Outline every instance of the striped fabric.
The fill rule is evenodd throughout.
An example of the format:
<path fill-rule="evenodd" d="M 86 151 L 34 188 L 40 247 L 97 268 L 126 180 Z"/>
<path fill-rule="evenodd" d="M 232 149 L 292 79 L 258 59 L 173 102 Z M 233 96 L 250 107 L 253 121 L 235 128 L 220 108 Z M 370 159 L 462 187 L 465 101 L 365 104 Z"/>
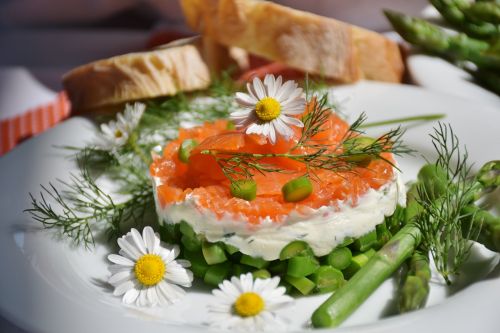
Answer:
<path fill-rule="evenodd" d="M 56 97 L 55 100 L 47 104 L 33 108 L 18 116 L 0 121 L 0 156 L 8 152 L 23 140 L 40 133 L 48 129 L 69 116 L 71 111 L 70 103 L 65 92 L 59 92 Z"/>

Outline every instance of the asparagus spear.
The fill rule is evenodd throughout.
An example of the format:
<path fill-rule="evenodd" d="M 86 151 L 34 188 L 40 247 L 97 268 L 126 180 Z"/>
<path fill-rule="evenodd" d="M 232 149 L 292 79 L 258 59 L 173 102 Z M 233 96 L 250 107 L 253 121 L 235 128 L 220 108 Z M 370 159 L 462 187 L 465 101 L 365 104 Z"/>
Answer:
<path fill-rule="evenodd" d="M 419 244 L 421 235 L 419 230 L 414 223 L 407 224 L 380 250 L 343 286 L 339 289 L 329 298 L 313 313 L 312 320 L 313 326 L 317 328 L 326 327 L 336 327 L 341 323 L 367 299 L 375 289 L 377 289 L 413 252 L 416 246 Z"/>
<path fill-rule="evenodd" d="M 455 35 L 450 35 L 437 26 L 421 19 L 415 18 L 393 11 L 385 10 L 384 12 L 397 32 L 407 41 L 424 49 L 429 52 L 443 56 L 452 61 L 459 61 L 468 60 L 473 62 L 482 67 L 495 68 L 500 68 L 500 53 L 493 49 L 490 51 L 490 44 L 484 41 L 472 38 L 462 33 Z"/>
<path fill-rule="evenodd" d="M 431 277 L 431 272 L 429 262 L 428 251 L 418 249 L 415 252 L 410 259 L 409 269 L 402 287 L 400 290 L 399 303 L 399 309 L 401 313 L 412 311 L 424 307 L 426 301 L 430 290 L 429 282 Z"/>
<path fill-rule="evenodd" d="M 464 13 L 467 18 L 477 21 L 482 21 L 491 23 L 496 24 L 500 24 L 500 2 L 475 2 L 468 7 L 464 9 Z"/>
<path fill-rule="evenodd" d="M 312 325 L 317 328 L 332 327 L 338 326 L 368 298 L 371 294 L 375 290 L 413 253 L 421 241 L 422 233 L 415 223 L 412 216 L 406 225 L 353 276 L 348 282 L 331 296 L 312 314 Z M 477 193 L 476 188 L 483 188 L 488 185 L 497 184 L 499 175 L 490 171 L 500 169 L 500 160 L 484 164 L 476 178 L 478 180 L 471 185 L 471 193 Z M 425 182 L 425 178 L 430 175 L 432 168 L 427 168 L 427 172 L 419 172 L 420 182 L 416 184 L 415 189 L 421 184 L 432 185 L 435 197 L 440 196 L 435 190 L 443 187 L 436 186 L 434 182 Z M 418 200 L 413 192 L 409 200 Z M 420 214 L 420 209 L 416 209 L 415 214 Z M 470 202 L 475 199 L 471 195 Z M 421 277 L 426 275 L 422 272 Z M 424 268 L 420 267 L 424 273 Z"/>
<path fill-rule="evenodd" d="M 481 20 L 471 19 L 471 16 L 466 14 L 471 7 L 471 3 L 466 0 L 430 0 L 431 4 L 438 10 L 445 20 L 458 29 L 463 31 L 466 33 L 481 39 L 490 39 L 499 36 L 500 32 L 500 26 L 497 24 Z M 479 7 L 475 12 L 479 13 L 481 17 L 490 16 L 490 8 L 483 8 Z"/>
<path fill-rule="evenodd" d="M 493 216 L 492 214 L 474 205 L 469 205 L 462 210 L 465 217 L 464 220 L 464 227 L 465 231 L 469 227 L 471 223 L 478 223 L 481 227 L 481 231 L 477 241 L 482 244 L 489 249 L 496 252 L 500 252 L 500 217 Z"/>

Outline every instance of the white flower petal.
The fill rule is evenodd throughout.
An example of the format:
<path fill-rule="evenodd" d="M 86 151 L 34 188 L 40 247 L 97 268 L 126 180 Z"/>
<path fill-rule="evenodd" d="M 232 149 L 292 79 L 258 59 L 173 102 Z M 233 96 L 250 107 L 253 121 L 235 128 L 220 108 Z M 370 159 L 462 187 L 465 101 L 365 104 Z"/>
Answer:
<path fill-rule="evenodd" d="M 170 284 L 164 281 L 161 281 L 157 286 L 158 289 L 169 302 L 173 303 L 175 302 L 185 295 L 185 294 L 184 290 L 177 286 L 176 285 Z"/>
<path fill-rule="evenodd" d="M 109 266 L 108 265 L 108 269 L 111 274 L 115 274 L 120 272 L 125 271 L 131 272 L 133 270 L 133 266 L 126 266 L 115 264 L 113 264 Z"/>
<path fill-rule="evenodd" d="M 249 292 L 253 290 L 253 277 L 251 273 L 246 273 L 248 274 L 242 274 L 240 277 L 241 284 L 243 292 Z"/>
<path fill-rule="evenodd" d="M 188 268 L 191 267 L 191 264 L 189 260 L 181 259 L 177 259 L 176 262 L 181 266 L 184 268 Z"/>
<path fill-rule="evenodd" d="M 117 240 L 118 244 L 122 251 L 126 254 L 128 258 L 133 260 L 136 261 L 141 255 L 137 248 L 131 244 L 124 238 L 122 237 Z"/>
<path fill-rule="evenodd" d="M 275 126 L 270 124 L 269 124 L 269 140 L 271 144 L 275 144 L 276 142 L 276 133 Z"/>
<path fill-rule="evenodd" d="M 247 117 L 252 111 L 253 110 L 245 109 L 235 111 L 230 114 L 230 117 L 233 118 L 238 118 Z"/>
<path fill-rule="evenodd" d="M 246 130 L 246 134 L 261 134 L 264 128 L 264 127 L 260 125 L 253 123 L 255 124 L 251 124 Z"/>
<path fill-rule="evenodd" d="M 107 282 L 113 285 L 118 285 L 126 281 L 131 280 L 132 276 L 131 272 L 129 271 L 122 271 L 112 275 Z"/>
<path fill-rule="evenodd" d="M 155 287 L 149 287 L 146 292 L 147 300 L 148 298 L 148 303 L 151 305 L 155 305 L 160 302 L 159 301 L 156 289 Z"/>
<path fill-rule="evenodd" d="M 275 95 L 276 91 L 275 78 L 273 74 L 266 74 L 265 78 L 264 79 L 264 84 L 266 88 L 266 92 L 267 96 L 273 97 Z"/>
<path fill-rule="evenodd" d="M 172 267 L 172 263 L 167 266 L 167 270 L 165 275 L 165 279 L 169 282 L 180 285 L 186 287 L 191 287 L 193 279 L 193 277 L 192 272 L 183 268 L 179 265 L 179 267 Z"/>
<path fill-rule="evenodd" d="M 272 123 L 276 131 L 286 139 L 290 139 L 294 134 L 293 130 L 289 127 L 279 118 L 277 118 Z"/>
<path fill-rule="evenodd" d="M 266 97 L 266 91 L 264 86 L 262 82 L 259 78 L 255 77 L 253 80 L 253 87 L 256 97 L 260 100 Z"/>
<path fill-rule="evenodd" d="M 224 292 L 220 289 L 216 289 L 212 291 L 213 295 L 223 303 L 216 306 L 220 311 L 220 309 L 224 309 L 228 306 L 232 306 L 232 305 L 238 296 L 239 295 L 234 296 Z"/>
<path fill-rule="evenodd" d="M 123 303 L 127 304 L 131 304 L 134 303 L 139 295 L 139 290 L 138 290 L 134 288 L 130 289 L 124 294 L 122 299 Z"/>
<path fill-rule="evenodd" d="M 303 127 L 304 125 L 301 120 L 300 120 L 296 118 L 285 116 L 281 116 L 280 118 L 283 122 L 292 126 L 299 127 Z"/>
<path fill-rule="evenodd" d="M 253 108 L 258 101 L 257 99 L 252 96 L 251 95 L 239 92 L 238 91 L 235 95 L 235 101 L 240 105 L 247 108 Z"/>
<path fill-rule="evenodd" d="M 275 96 L 275 100 L 276 99 L 280 102 L 281 102 L 287 99 L 287 98 L 294 90 L 296 86 L 296 84 L 292 81 L 287 81 L 279 88 Z"/>
<path fill-rule="evenodd" d="M 120 255 L 114 254 L 110 254 L 107 259 L 116 264 L 124 266 L 134 266 L 135 264 L 133 261 L 127 258 Z"/>
<path fill-rule="evenodd" d="M 122 295 L 130 289 L 134 288 L 134 283 L 130 280 L 127 281 L 115 287 L 113 294 L 115 296 L 120 296 Z"/>
<path fill-rule="evenodd" d="M 296 100 L 300 100 L 303 93 L 303 92 L 302 88 L 296 88 L 288 95 L 284 98 L 286 96 L 281 96 L 283 97 L 281 103 L 282 101 L 282 105 L 285 106 L 290 103 Z"/>
<path fill-rule="evenodd" d="M 142 288 L 144 289 L 139 290 L 139 295 L 136 301 L 136 304 L 141 307 L 145 307 L 149 305 L 147 297 L 147 288 Z"/>
<path fill-rule="evenodd" d="M 136 246 L 142 254 L 147 254 L 147 250 L 146 249 L 145 244 L 140 233 L 134 228 L 132 228 L 130 232 L 130 235 L 134 242 Z"/>
<path fill-rule="evenodd" d="M 242 291 L 243 290 L 239 290 L 234 284 L 227 280 L 224 280 L 219 286 L 220 290 L 229 295 L 232 297 L 237 298 Z"/>
<path fill-rule="evenodd" d="M 157 242 L 159 246 L 159 239 L 158 241 L 153 229 L 148 226 L 143 229 L 143 237 L 147 250 L 149 254 L 155 253 L 156 244 Z"/>

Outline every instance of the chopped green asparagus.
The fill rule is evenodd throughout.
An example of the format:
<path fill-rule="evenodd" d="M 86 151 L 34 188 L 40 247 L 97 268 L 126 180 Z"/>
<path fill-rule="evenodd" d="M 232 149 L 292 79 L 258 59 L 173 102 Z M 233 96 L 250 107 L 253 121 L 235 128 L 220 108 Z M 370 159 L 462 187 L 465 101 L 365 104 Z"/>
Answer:
<path fill-rule="evenodd" d="M 406 275 L 402 286 L 399 292 L 399 311 L 402 313 L 420 309 L 425 305 L 430 289 L 429 282 L 431 277 L 431 273 L 428 254 L 423 251 L 417 250 L 410 259 L 408 271 Z"/>

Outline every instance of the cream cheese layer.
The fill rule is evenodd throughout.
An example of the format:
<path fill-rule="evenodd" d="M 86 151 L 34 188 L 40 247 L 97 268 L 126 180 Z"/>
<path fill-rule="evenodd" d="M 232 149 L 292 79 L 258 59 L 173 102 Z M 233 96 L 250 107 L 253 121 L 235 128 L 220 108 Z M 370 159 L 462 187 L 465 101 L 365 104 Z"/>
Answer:
<path fill-rule="evenodd" d="M 178 223 L 183 220 L 190 224 L 196 233 L 202 235 L 210 242 L 217 242 L 221 241 L 236 247 L 243 253 L 255 257 L 261 257 L 268 261 L 278 259 L 281 249 L 293 240 L 303 240 L 310 245 L 316 256 L 322 256 L 327 254 L 341 243 L 347 237 L 359 237 L 371 231 L 396 209 L 397 204 L 405 205 L 405 188 L 399 173 L 395 171 L 395 178 L 377 190 L 371 188 L 359 198 L 356 206 L 349 202 L 338 202 L 334 205 L 320 207 L 301 214 L 294 212 L 288 216 L 280 223 L 273 222 L 268 218 L 263 218 L 259 225 L 253 225 L 244 220 L 238 220 L 229 215 L 219 218 L 211 211 L 197 204 L 198 198 L 193 195 L 189 196 L 182 202 L 160 207 L 157 199 L 156 204 L 158 213 L 164 223 Z M 154 179 L 155 195 L 156 199 L 156 187 L 159 183 L 159 179 Z"/>

